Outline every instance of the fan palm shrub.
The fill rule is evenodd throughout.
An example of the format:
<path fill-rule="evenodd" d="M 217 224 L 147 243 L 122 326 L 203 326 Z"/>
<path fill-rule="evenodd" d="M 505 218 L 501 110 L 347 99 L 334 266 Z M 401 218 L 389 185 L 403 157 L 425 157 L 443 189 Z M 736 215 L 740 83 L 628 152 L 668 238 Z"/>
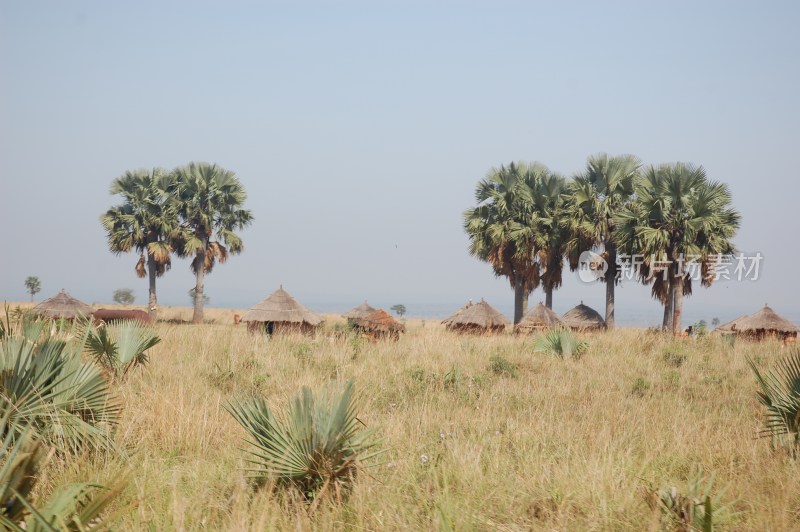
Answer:
<path fill-rule="evenodd" d="M 21 320 L 7 331 L 0 344 L 0 407 L 11 412 L 2 425 L 2 437 L 18 438 L 29 428 L 34 438 L 63 451 L 77 452 L 87 448 L 107 448 L 112 446 L 112 436 L 120 414 L 120 407 L 110 392 L 109 384 L 100 370 L 92 364 L 82 362 L 81 355 L 87 334 L 81 326 L 73 326 L 70 340 L 54 337 L 48 321 L 33 321 Z"/>
<path fill-rule="evenodd" d="M 563 359 L 569 358 L 578 359 L 585 353 L 588 348 L 588 343 L 580 340 L 571 330 L 562 328 L 554 328 L 536 338 L 533 349 L 537 352 L 543 352 L 557 357 Z"/>
<path fill-rule="evenodd" d="M 285 415 L 278 418 L 263 399 L 257 398 L 242 402 L 231 402 L 225 408 L 247 431 L 250 443 L 256 448 L 250 452 L 248 461 L 252 466 L 248 471 L 259 481 L 272 479 L 280 486 L 296 488 L 308 502 L 318 500 L 325 494 L 333 495 L 338 502 L 348 493 L 356 477 L 367 461 L 379 454 L 372 430 L 366 430 L 356 414 L 357 402 L 354 397 L 353 382 L 349 381 L 340 395 L 324 394 L 317 398 L 306 386 L 290 405 Z"/>
<path fill-rule="evenodd" d="M 39 472 L 45 464 L 47 456 L 41 443 L 33 441 L 30 430 L 25 429 L 16 439 L 11 432 L 6 434 L 0 445 L 0 527 L 5 530 L 17 531 L 90 530 L 108 530 L 111 524 L 108 520 L 103 520 L 101 514 L 124 488 L 126 483 L 123 479 L 108 489 L 93 483 L 70 483 L 57 487 L 49 497 L 35 496 L 34 492 L 39 478 Z M 5 404 L 1 420 L 6 426 L 12 414 L 12 408 Z"/>
<path fill-rule="evenodd" d="M 747 356 L 747 361 L 752 369 L 761 388 L 758 394 L 759 401 L 767 408 L 765 427 L 759 435 L 772 437 L 774 445 L 789 445 L 794 455 L 800 450 L 800 349 L 795 348 L 783 359 L 777 362 L 775 368 L 767 373 L 762 375 L 751 358 Z"/>
<path fill-rule="evenodd" d="M 117 377 L 124 378 L 133 367 L 145 365 L 148 361 L 147 351 L 162 341 L 153 330 L 137 322 L 131 321 L 102 325 L 96 328 L 92 328 L 87 338 L 86 347 L 87 351 L 95 358 L 96 362 Z"/>

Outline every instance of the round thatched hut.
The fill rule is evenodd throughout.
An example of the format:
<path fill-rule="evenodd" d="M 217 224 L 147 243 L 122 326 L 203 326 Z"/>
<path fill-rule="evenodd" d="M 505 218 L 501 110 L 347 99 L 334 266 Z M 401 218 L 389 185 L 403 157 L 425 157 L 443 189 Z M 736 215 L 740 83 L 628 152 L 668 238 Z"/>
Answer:
<path fill-rule="evenodd" d="M 33 313 L 43 317 L 58 319 L 74 319 L 80 316 L 90 317 L 94 311 L 92 307 L 72 297 L 63 288 L 57 295 L 40 303 L 33 309 Z"/>
<path fill-rule="evenodd" d="M 768 336 L 775 336 L 785 341 L 789 339 L 795 340 L 800 329 L 797 326 L 779 315 L 766 304 L 761 310 L 752 315 L 735 320 L 730 328 L 738 335 L 760 340 Z"/>
<path fill-rule="evenodd" d="M 365 299 L 364 303 L 352 309 L 343 315 L 344 318 L 346 318 L 349 324 L 354 324 L 357 319 L 363 318 L 379 310 L 369 305 Z"/>
<path fill-rule="evenodd" d="M 514 332 L 520 334 L 529 334 L 537 331 L 561 326 L 563 327 L 564 323 L 557 313 L 548 308 L 541 302 L 529 311 L 528 311 L 519 323 L 515 327 Z"/>
<path fill-rule="evenodd" d="M 405 331 L 405 326 L 396 320 L 382 309 L 380 309 L 364 317 L 357 319 L 355 323 L 355 329 L 374 341 L 381 339 L 385 339 L 398 340 L 401 333 Z"/>
<path fill-rule="evenodd" d="M 455 313 L 441 322 L 443 325 L 447 326 L 458 316 L 473 305 L 472 300 L 473 299 L 469 299 L 467 303 L 456 311 Z"/>
<path fill-rule="evenodd" d="M 251 309 L 242 316 L 241 321 L 248 323 L 248 330 L 252 332 L 266 332 L 270 334 L 284 332 L 295 332 L 310 333 L 314 332 L 319 324 L 323 321 L 321 317 L 298 302 L 287 292 L 281 287 Z"/>
<path fill-rule="evenodd" d="M 590 307 L 585 305 L 581 303 L 563 315 L 562 319 L 565 325 L 570 328 L 577 331 L 597 331 L 606 329 L 606 324 L 602 316 L 596 311 Z"/>
<path fill-rule="evenodd" d="M 475 304 L 469 303 L 460 309 L 450 317 L 443 321 L 447 329 L 460 333 L 483 334 L 502 333 L 506 326 L 512 324 L 505 316 L 482 299 L 479 303 Z"/>

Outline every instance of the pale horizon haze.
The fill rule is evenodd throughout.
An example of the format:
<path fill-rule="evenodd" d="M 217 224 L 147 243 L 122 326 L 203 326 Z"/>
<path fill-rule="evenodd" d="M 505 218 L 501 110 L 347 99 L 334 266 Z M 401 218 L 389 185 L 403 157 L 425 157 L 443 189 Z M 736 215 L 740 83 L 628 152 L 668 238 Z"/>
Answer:
<path fill-rule="evenodd" d="M 310 308 L 324 312 L 345 311 L 366 299 L 376 307 L 404 303 L 410 316 L 448 316 L 467 300 L 484 298 L 510 316 L 514 296 L 506 279 L 495 279 L 489 266 L 468 255 L 461 213 L 474 204 L 475 185 L 491 167 L 519 160 L 539 161 L 568 177 L 581 170 L 591 153 L 634 154 L 647 164 L 682 161 L 704 166 L 710 178 L 728 183 L 743 223 L 734 241 L 740 251 L 763 254 L 758 281 L 723 281 L 684 300 L 685 323 L 717 317 L 725 321 L 769 305 L 786 317 L 800 322 L 796 204 L 800 189 L 795 160 L 800 142 L 800 4 L 793 2 L 348 2 L 338 3 L 250 2 L 29 2 L 0 0 L 0 220 L 5 234 L 0 271 L 0 301 L 27 301 L 24 279 L 33 274 L 42 280 L 38 302 L 64 289 L 85 302 L 110 304 L 115 288 L 134 288 L 138 305 L 147 303 L 147 280 L 135 277 L 136 254 L 110 254 L 99 217 L 121 199 L 109 194 L 110 181 L 131 169 L 161 167 L 168 169 L 194 161 L 214 162 L 236 173 L 246 189 L 254 223 L 241 233 L 246 249 L 205 277 L 210 306 L 249 308 L 281 285 Z M 617 291 L 617 323 L 657 325 L 663 312 L 646 287 L 626 282 Z M 603 313 L 605 286 L 582 284 L 574 273 L 564 272 L 565 284 L 554 296 L 554 309 L 562 313 L 582 301 Z M 194 279 L 187 261 L 174 258 L 172 270 L 158 280 L 159 304 L 187 306 Z M 532 305 L 545 298 L 539 289 L 530 296 Z"/>

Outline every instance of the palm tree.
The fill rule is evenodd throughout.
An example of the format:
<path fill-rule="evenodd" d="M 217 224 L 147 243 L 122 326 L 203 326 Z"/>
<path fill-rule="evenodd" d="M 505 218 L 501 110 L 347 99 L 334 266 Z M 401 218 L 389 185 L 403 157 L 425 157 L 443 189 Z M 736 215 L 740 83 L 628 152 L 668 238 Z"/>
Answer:
<path fill-rule="evenodd" d="M 566 181 L 563 177 L 553 173 L 546 173 L 538 176 L 533 188 L 533 207 L 531 219 L 537 250 L 537 260 L 540 270 L 540 281 L 545 293 L 545 305 L 552 310 L 553 291 L 561 286 L 565 252 L 567 241 L 567 233 L 561 220 L 564 214 L 564 193 L 566 185 Z"/>
<path fill-rule="evenodd" d="M 558 189 L 558 177 L 553 175 L 546 166 L 538 162 L 530 163 L 519 162 L 491 169 L 485 178 L 478 183 L 476 190 L 477 206 L 464 212 L 464 227 L 470 239 L 470 253 L 491 265 L 496 276 L 506 276 L 515 292 L 515 323 L 519 322 L 526 311 L 528 295 L 540 284 L 543 272 L 548 275 L 551 290 L 560 284 L 559 259 L 551 254 L 561 255 L 551 246 L 548 231 L 555 219 L 551 208 L 552 198 L 549 193 Z"/>
<path fill-rule="evenodd" d="M 714 267 L 720 256 L 735 251 L 731 240 L 739 226 L 740 214 L 730 207 L 731 195 L 726 184 L 708 180 L 704 168 L 682 163 L 647 168 L 636 188 L 636 200 L 620 211 L 616 219 L 617 225 L 615 235 L 621 246 L 632 253 L 642 255 L 643 259 L 638 266 L 640 281 L 653 283 L 651 294 L 665 306 L 663 328 L 671 328 L 675 335 L 681 330 L 681 320 L 683 296 L 692 294 L 692 273 L 684 266 L 691 261 L 699 270 L 701 286 L 710 286 L 714 280 Z"/>
<path fill-rule="evenodd" d="M 150 171 L 145 170 L 129 171 L 112 182 L 111 194 L 123 196 L 123 203 L 108 210 L 100 219 L 106 231 L 109 249 L 117 255 L 135 250 L 139 255 L 135 270 L 139 278 L 149 277 L 149 293 L 148 306 L 151 317 L 156 318 L 157 309 L 156 278 L 162 276 L 170 269 L 172 248 L 171 240 L 175 235 L 178 225 L 177 213 L 171 205 L 167 191 L 170 186 L 171 177 L 161 169 L 156 168 Z"/>
<path fill-rule="evenodd" d="M 564 209 L 565 213 L 563 224 L 569 235 L 566 249 L 572 271 L 577 270 L 580 254 L 585 251 L 594 249 L 601 250 L 608 267 L 602 280 L 606 283 L 606 303 L 605 320 L 608 327 L 614 328 L 614 316 L 615 286 L 617 280 L 617 244 L 614 238 L 615 216 L 618 212 L 631 198 L 641 165 L 639 159 L 631 155 L 612 156 L 602 153 L 588 158 L 586 170 L 574 178 L 573 182 L 569 185 Z"/>
<path fill-rule="evenodd" d="M 239 254 L 243 249 L 242 239 L 234 232 L 252 223 L 252 213 L 242 208 L 246 198 L 246 192 L 234 172 L 226 170 L 214 164 L 193 162 L 175 170 L 174 197 L 183 231 L 175 243 L 180 256 L 193 256 L 191 267 L 196 277 L 193 323 L 203 322 L 204 292 L 204 275 L 211 272 L 216 262 L 225 263 L 229 254 Z"/>
<path fill-rule="evenodd" d="M 35 276 L 29 276 L 25 279 L 24 284 L 31 297 L 31 303 L 35 295 L 36 294 L 41 291 L 41 282 L 39 278 Z"/>

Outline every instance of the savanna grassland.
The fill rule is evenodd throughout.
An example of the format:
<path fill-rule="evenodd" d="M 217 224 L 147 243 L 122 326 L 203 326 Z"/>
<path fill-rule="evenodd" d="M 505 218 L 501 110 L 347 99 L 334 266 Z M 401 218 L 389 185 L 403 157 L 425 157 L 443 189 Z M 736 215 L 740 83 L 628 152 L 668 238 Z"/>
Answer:
<path fill-rule="evenodd" d="M 116 434 L 121 453 L 52 460 L 42 486 L 43 491 L 65 482 L 92 480 L 106 485 L 127 474 L 128 486 L 112 505 L 119 530 L 406 530 L 410 529 L 585 530 L 659 529 L 659 512 L 646 504 L 647 487 L 686 490 L 687 480 L 700 468 L 734 515 L 725 527 L 742 530 L 786 530 L 796 528 L 800 513 L 800 462 L 755 436 L 763 424 L 764 408 L 758 403 L 756 381 L 744 355 L 766 368 L 786 354 L 777 342 L 727 344 L 717 336 L 677 340 L 644 330 L 622 329 L 583 337 L 590 347 L 580 360 L 564 360 L 534 350 L 532 337 L 467 337 L 450 333 L 436 322 L 408 321 L 408 332 L 396 343 L 372 343 L 335 333 L 330 322 L 317 337 L 267 337 L 250 335 L 244 326 L 233 326 L 231 312 L 210 309 L 206 317 L 217 322 L 203 325 L 157 324 L 162 342 L 150 350 L 149 363 L 114 385 L 124 409 Z M 340 389 L 352 378 L 360 395 L 359 419 L 380 437 L 385 454 L 356 481 L 352 494 L 343 504 L 324 503 L 309 512 L 306 505 L 290 502 L 281 491 L 250 486 L 245 471 L 245 432 L 224 407 L 230 399 L 259 395 L 280 412 L 302 387 Z M 178 310 L 165 310 L 162 317 L 181 317 Z"/>

